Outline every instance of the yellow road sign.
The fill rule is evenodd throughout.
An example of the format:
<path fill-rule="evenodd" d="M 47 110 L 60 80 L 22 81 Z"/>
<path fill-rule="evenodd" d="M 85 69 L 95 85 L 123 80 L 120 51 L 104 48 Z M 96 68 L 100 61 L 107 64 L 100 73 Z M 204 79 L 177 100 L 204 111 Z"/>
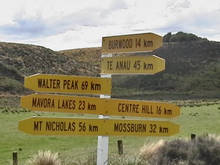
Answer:
<path fill-rule="evenodd" d="M 18 126 L 19 130 L 23 131 L 23 132 L 35 135 L 68 135 L 82 135 L 87 136 L 91 135 L 96 136 L 102 135 L 100 136 L 170 136 L 175 134 L 179 132 L 179 125 L 169 122 L 162 121 L 134 120 L 122 120 L 100 119 L 90 119 L 68 118 L 51 118 L 35 117 L 20 121 Z"/>
<path fill-rule="evenodd" d="M 152 51 L 162 46 L 163 43 L 162 38 L 162 37 L 156 34 L 152 33 L 144 33 L 142 34 L 123 35 L 116 36 L 104 37 L 102 39 L 102 54 L 115 53 L 136 52 L 147 52 Z"/>
<path fill-rule="evenodd" d="M 111 94 L 112 83 L 111 78 L 90 77 L 80 76 L 72 76 L 62 75 L 42 74 L 36 74 L 25 78 L 24 82 L 24 86 L 29 89 L 31 89 L 38 92 L 46 92 L 67 93 L 71 93 L 90 94 Z"/>
<path fill-rule="evenodd" d="M 120 116 L 126 116 L 147 117 L 170 118 L 175 117 L 180 115 L 180 108 L 173 104 L 166 103 L 160 102 L 142 101 L 134 100 L 112 99 L 108 99 L 93 97 L 81 97 L 73 96 L 51 95 L 34 94 L 30 95 L 21 97 L 21 107 L 29 109 L 34 111 L 55 112 L 77 113 L 86 114 L 90 114 Z"/>
<path fill-rule="evenodd" d="M 165 68 L 165 60 L 161 58 L 154 55 L 152 56 L 122 56 L 110 57 L 106 57 L 101 59 L 101 73 L 104 74 L 154 74 L 163 71 Z"/>

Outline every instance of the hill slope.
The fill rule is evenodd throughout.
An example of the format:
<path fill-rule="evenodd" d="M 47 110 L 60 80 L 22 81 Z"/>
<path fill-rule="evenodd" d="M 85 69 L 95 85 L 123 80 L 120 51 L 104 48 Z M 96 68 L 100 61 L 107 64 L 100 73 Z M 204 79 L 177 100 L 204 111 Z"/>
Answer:
<path fill-rule="evenodd" d="M 207 98 L 220 98 L 220 42 L 214 42 L 202 39 L 188 41 L 164 42 L 163 47 L 162 47 L 151 53 L 163 58 L 166 60 L 166 70 L 160 73 L 151 76 L 147 75 L 128 76 L 124 75 L 117 76 L 113 76 L 113 97 L 126 97 L 142 99 L 174 99 Z M 10 43 L 4 43 L 0 42 L 0 92 L 18 93 L 22 93 L 26 90 L 23 89 L 23 77 L 26 76 L 38 73 L 62 74 L 75 75 L 83 75 L 98 76 L 100 72 L 101 48 L 90 48 L 66 50 L 56 52 L 46 48 L 39 46 Z M 142 55 L 147 55 L 146 53 L 142 53 Z"/>
<path fill-rule="evenodd" d="M 219 90 L 220 92 L 220 42 L 215 42 L 207 41 L 203 40 L 203 41 L 184 42 L 164 43 L 163 47 L 152 53 L 166 60 L 166 69 L 162 72 L 155 75 L 149 76 L 140 76 L 125 78 L 123 82 L 119 86 L 125 86 L 132 85 L 128 83 L 133 81 L 133 88 L 139 88 L 139 91 L 166 91 L 168 96 L 174 93 L 184 94 L 186 98 L 197 97 L 201 98 L 212 97 L 220 97 Z M 145 93 L 149 97 L 153 96 Z"/>
<path fill-rule="evenodd" d="M 83 62 L 79 63 L 73 58 L 66 56 L 64 56 L 59 53 L 43 47 L 39 46 L 30 45 L 13 43 L 8 43 L 0 42 L 0 89 L 1 92 L 12 93 L 12 94 L 17 93 L 22 93 L 26 90 L 23 89 L 23 82 L 24 76 L 32 75 L 38 73 L 56 74 L 79 75 L 89 75 L 96 76 L 96 73 L 91 69 L 94 67 L 85 67 L 90 64 L 84 64 Z"/>
<path fill-rule="evenodd" d="M 203 39 L 200 39 L 195 41 L 173 42 L 164 42 L 163 47 L 162 47 L 151 53 L 156 55 L 166 60 L 166 67 L 165 71 L 156 74 L 151 76 L 147 75 L 128 76 L 124 75 L 117 76 L 113 76 L 113 97 L 131 97 L 141 99 L 166 99 L 170 98 L 175 99 L 179 99 L 183 98 L 187 99 L 194 98 L 219 98 L 220 96 L 219 92 L 220 90 L 220 42 L 214 42 Z M 95 66 L 100 67 L 101 48 L 92 48 L 88 49 L 81 49 L 62 51 L 62 54 L 84 62 L 91 63 L 95 64 Z M 146 52 L 138 55 L 147 55 Z"/>

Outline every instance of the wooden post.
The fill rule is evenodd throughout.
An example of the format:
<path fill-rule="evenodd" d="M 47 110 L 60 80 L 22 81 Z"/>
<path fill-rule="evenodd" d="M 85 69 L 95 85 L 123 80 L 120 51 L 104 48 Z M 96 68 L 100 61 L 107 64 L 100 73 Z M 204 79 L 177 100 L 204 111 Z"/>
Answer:
<path fill-rule="evenodd" d="M 122 140 L 118 140 L 117 142 L 118 146 L 118 151 L 119 155 L 122 155 L 123 153 L 123 144 Z"/>
<path fill-rule="evenodd" d="M 17 152 L 13 152 L 12 157 L 13 155 L 13 165 L 18 165 Z"/>
<path fill-rule="evenodd" d="M 191 139 L 192 141 L 195 140 L 196 136 L 196 134 L 191 134 Z"/>

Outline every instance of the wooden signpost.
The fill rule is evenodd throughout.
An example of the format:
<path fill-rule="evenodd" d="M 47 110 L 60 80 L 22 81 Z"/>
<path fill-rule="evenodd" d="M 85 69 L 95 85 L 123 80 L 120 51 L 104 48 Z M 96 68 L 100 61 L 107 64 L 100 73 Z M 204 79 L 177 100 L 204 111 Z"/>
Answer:
<path fill-rule="evenodd" d="M 180 108 L 174 104 L 168 103 L 148 101 L 129 100 L 119 99 L 112 99 L 92 97 L 83 97 L 75 96 L 59 95 L 37 94 L 34 94 L 21 97 L 21 106 L 30 110 L 36 111 L 51 112 L 79 113 L 80 114 L 93 114 L 111 116 L 122 116 L 145 117 L 169 118 L 175 117 L 180 115 Z"/>
<path fill-rule="evenodd" d="M 102 136 L 170 136 L 179 132 L 179 126 L 173 123 L 165 121 L 160 121 L 138 120 L 123 120 L 101 119 L 91 119 L 69 118 L 52 118 L 38 117 L 34 117 L 29 119 L 23 120 L 19 122 L 19 130 L 30 134 L 37 135 L 63 135 L 68 136 L 72 135 L 95 136 L 101 135 Z"/>
<path fill-rule="evenodd" d="M 108 165 L 108 150 L 109 136 L 170 136 L 179 132 L 179 125 L 167 121 L 133 120 L 117 120 L 109 119 L 109 116 L 153 117 L 160 118 L 172 118 L 180 115 L 180 108 L 173 104 L 160 102 L 133 100 L 111 99 L 111 93 L 112 83 L 111 74 L 143 74 L 147 75 L 151 74 L 155 74 L 165 69 L 165 60 L 154 55 L 148 56 L 117 56 L 113 57 L 111 54 L 139 52 L 150 52 L 162 46 L 162 37 L 156 34 L 150 33 L 143 34 L 123 35 L 119 36 L 103 37 L 102 42 L 101 77 L 94 77 L 72 76 L 62 75 L 40 74 L 33 75 L 25 78 L 24 85 L 27 88 L 39 92 L 56 93 L 95 94 L 99 94 L 100 98 L 95 97 L 75 96 L 66 95 L 36 94 L 21 97 L 21 106 L 34 111 L 91 114 L 99 115 L 99 119 L 62 118 L 36 117 L 20 121 L 18 128 L 23 132 L 34 135 L 58 135 L 69 136 L 73 135 L 92 136 L 98 136 L 97 157 L 97 165 Z"/>

